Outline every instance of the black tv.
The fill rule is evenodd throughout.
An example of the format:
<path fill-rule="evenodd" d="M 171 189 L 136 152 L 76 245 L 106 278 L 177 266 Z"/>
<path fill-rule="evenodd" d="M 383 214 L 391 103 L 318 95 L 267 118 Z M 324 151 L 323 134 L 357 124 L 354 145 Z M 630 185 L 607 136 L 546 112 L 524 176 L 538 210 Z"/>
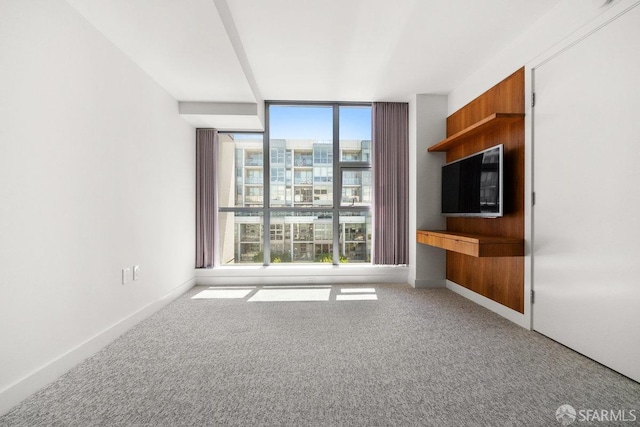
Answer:
<path fill-rule="evenodd" d="M 442 214 L 446 216 L 460 216 L 493 218 L 503 216 L 503 145 L 500 144 L 447 164 L 442 167 Z"/>

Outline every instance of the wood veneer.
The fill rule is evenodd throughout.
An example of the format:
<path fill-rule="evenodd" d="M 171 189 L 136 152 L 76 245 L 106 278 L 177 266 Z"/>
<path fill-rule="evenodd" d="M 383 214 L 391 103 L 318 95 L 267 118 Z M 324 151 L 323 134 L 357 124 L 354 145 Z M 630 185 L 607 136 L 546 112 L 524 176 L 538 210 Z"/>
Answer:
<path fill-rule="evenodd" d="M 484 218 L 453 217 L 447 218 L 447 232 L 508 237 L 524 240 L 524 159 L 525 155 L 524 138 L 524 120 L 515 120 L 508 123 L 502 123 L 498 126 L 490 126 L 464 139 L 463 143 L 453 145 L 447 150 L 446 161 L 450 162 L 501 143 L 504 145 L 504 196 L 505 204 L 503 217 L 490 219 Z M 447 279 L 524 314 L 524 257 L 475 257 L 447 250 Z M 524 86 L 524 67 L 511 75 L 447 118 L 447 137 L 449 138 L 497 112 L 513 114 L 523 116 L 525 111 Z"/>
<path fill-rule="evenodd" d="M 489 236 L 447 231 L 445 230 L 438 231 L 428 230 L 417 230 L 417 242 L 476 257 L 503 257 L 524 256 L 524 240 L 516 238 L 496 236 Z"/>
<path fill-rule="evenodd" d="M 427 152 L 443 151 L 445 152 L 458 145 L 463 143 L 470 138 L 481 133 L 485 133 L 494 128 L 507 123 L 511 123 L 524 119 L 524 114 L 516 113 L 494 113 L 447 138 L 428 148 Z"/>

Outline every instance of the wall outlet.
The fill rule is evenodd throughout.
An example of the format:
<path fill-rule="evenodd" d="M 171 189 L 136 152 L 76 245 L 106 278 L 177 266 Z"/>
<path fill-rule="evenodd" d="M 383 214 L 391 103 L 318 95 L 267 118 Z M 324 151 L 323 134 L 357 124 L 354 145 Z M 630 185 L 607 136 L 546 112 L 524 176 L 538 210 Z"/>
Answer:
<path fill-rule="evenodd" d="M 131 274 L 131 269 L 129 268 L 123 268 L 122 271 L 122 285 L 129 283 Z"/>
<path fill-rule="evenodd" d="M 133 281 L 137 281 L 140 277 L 140 267 L 139 265 L 135 265 L 134 267 L 133 265 Z"/>

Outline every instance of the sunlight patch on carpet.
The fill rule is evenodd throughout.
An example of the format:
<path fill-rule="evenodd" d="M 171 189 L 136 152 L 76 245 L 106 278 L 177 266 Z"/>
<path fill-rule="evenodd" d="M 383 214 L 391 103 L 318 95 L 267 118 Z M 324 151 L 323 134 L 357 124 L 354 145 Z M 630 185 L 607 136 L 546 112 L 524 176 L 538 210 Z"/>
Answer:
<path fill-rule="evenodd" d="M 276 302 L 299 301 L 329 301 L 331 290 L 330 288 L 296 289 L 279 289 L 262 289 L 256 292 L 247 302 Z"/>
<path fill-rule="evenodd" d="M 253 291 L 253 288 L 244 288 L 242 289 L 213 289 L 203 290 L 191 298 L 193 299 L 240 299 L 244 298 Z"/>
<path fill-rule="evenodd" d="M 371 294 L 371 293 L 375 294 L 376 290 L 373 288 L 341 288 L 340 291 L 342 293 L 364 293 Z"/>

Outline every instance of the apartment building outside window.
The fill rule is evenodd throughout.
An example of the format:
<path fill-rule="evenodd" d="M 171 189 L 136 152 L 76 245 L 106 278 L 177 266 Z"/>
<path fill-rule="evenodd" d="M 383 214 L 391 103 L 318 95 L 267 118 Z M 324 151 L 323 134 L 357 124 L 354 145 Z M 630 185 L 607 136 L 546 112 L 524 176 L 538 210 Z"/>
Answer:
<path fill-rule="evenodd" d="M 371 261 L 372 220 L 371 215 L 372 192 L 371 171 L 371 104 L 355 104 L 321 103 L 312 105 L 267 103 L 267 133 L 220 132 L 219 136 L 218 201 L 220 208 L 218 219 L 220 265 L 247 264 L 312 263 L 367 263 Z"/>

